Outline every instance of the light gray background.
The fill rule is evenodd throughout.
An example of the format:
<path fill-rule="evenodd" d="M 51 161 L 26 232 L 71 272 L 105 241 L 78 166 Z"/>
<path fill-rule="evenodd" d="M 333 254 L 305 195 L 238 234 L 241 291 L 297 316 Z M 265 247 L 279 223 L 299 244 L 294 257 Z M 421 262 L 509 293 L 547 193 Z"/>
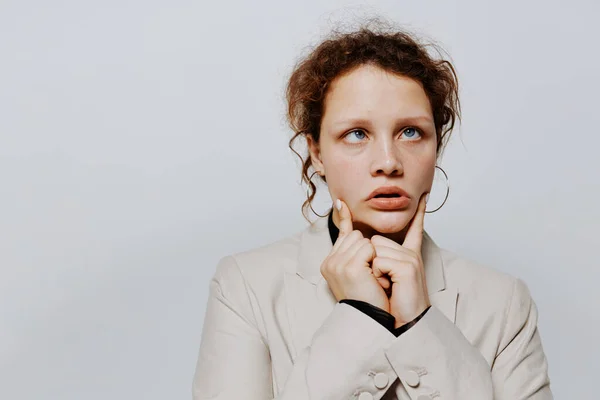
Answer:
<path fill-rule="evenodd" d="M 426 228 L 439 245 L 526 280 L 540 311 L 540 327 L 556 398 L 573 399 L 590 395 L 599 366 L 599 209 L 598 68 L 599 6 L 594 1 L 378 1 L 366 2 L 326 1 L 196 2 L 188 1 L 1 1 L 0 6 L 0 399 L 189 399 L 210 279 L 219 257 L 274 241 L 305 228 L 300 210 L 305 188 L 299 185 L 299 165 L 287 146 L 290 133 L 284 122 L 283 86 L 294 61 L 332 25 L 355 16 L 381 14 L 437 41 L 452 55 L 460 79 L 464 118 L 442 163 L 453 185 L 449 200 L 439 212 L 426 216 Z M 314 208 L 324 211 L 329 200 L 322 192 Z"/>

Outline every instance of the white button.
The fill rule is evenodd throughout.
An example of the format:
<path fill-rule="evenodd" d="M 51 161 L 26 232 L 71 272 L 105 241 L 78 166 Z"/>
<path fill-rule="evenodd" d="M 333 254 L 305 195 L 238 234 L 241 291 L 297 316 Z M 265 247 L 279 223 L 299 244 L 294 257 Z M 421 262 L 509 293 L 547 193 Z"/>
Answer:
<path fill-rule="evenodd" d="M 382 389 L 386 387 L 389 381 L 389 380 L 388 376 L 384 373 L 377 373 L 374 377 L 374 382 L 375 386 L 379 389 Z"/>
<path fill-rule="evenodd" d="M 371 393 L 367 392 L 363 392 L 359 394 L 358 400 L 373 400 L 373 397 Z"/>
<path fill-rule="evenodd" d="M 409 386 L 414 387 L 418 386 L 420 382 L 419 376 L 416 371 L 410 370 L 405 373 L 404 380 Z"/>

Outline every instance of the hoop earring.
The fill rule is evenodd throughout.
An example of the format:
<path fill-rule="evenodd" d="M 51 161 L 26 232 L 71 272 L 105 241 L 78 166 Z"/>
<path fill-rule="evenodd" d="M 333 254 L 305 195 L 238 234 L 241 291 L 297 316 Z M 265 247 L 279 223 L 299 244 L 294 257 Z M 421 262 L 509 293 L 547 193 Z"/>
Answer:
<path fill-rule="evenodd" d="M 427 213 L 433 213 L 437 211 L 441 208 L 442 208 L 446 201 L 448 197 L 450 188 L 449 181 L 449 179 L 445 171 L 440 167 L 436 165 L 435 167 L 441 170 L 445 177 L 446 181 L 447 190 L 446 191 L 446 195 L 442 204 L 436 209 L 432 211 L 424 211 Z M 426 196 L 429 197 L 429 194 Z"/>
<path fill-rule="evenodd" d="M 313 213 L 320 217 L 324 217 L 328 215 L 328 213 L 324 215 L 321 215 L 316 212 L 313 208 L 311 203 L 309 200 L 309 206 Z M 311 182 L 313 175 L 319 171 L 316 171 L 312 173 L 309 178 L 308 181 Z M 308 190 L 310 186 L 310 184 L 308 184 L 307 187 L 307 193 L 306 191 L 307 196 L 307 200 L 308 200 L 310 196 L 309 195 Z"/>

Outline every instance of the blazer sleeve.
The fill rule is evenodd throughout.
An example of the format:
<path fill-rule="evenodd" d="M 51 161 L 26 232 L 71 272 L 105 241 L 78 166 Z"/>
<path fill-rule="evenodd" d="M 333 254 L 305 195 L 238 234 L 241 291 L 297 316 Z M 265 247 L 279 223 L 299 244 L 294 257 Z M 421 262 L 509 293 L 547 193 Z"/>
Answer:
<path fill-rule="evenodd" d="M 553 400 L 547 372 L 548 367 L 537 328 L 537 310 L 524 282 L 515 278 L 512 293 L 507 304 L 504 308 L 504 331 L 501 336 L 499 348 L 491 367 L 477 348 L 467 340 L 457 326 L 447 319 L 443 313 L 433 306 L 417 324 L 393 342 L 386 353 L 412 399 L 435 398 L 494 400 Z M 411 377 L 409 372 L 411 368 L 414 372 Z"/>
<path fill-rule="evenodd" d="M 515 278 L 513 289 L 506 315 L 503 334 L 498 352 L 492 366 L 492 375 L 495 399 L 552 400 L 553 396 L 551 392 L 548 371 L 548 365 L 537 326 L 538 318 L 538 311 L 527 286 L 522 280 Z"/>
<path fill-rule="evenodd" d="M 253 299 L 233 256 L 227 256 L 219 261 L 216 272 L 211 282 L 198 359 L 192 387 L 193 400 L 308 400 L 336 400 L 357 397 L 364 392 L 369 392 L 374 400 L 379 400 L 397 377 L 384 351 L 385 345 L 390 344 L 396 338 L 390 331 L 369 316 L 347 304 L 337 303 L 323 323 L 316 331 L 309 345 L 300 350 L 287 377 L 284 385 L 274 398 L 270 353 L 268 344 L 259 329 L 252 305 Z"/>
<path fill-rule="evenodd" d="M 245 282 L 232 256 L 226 256 L 219 261 L 214 275 L 209 285 L 209 292 L 202 331 L 200 346 L 192 388 L 193 400 L 237 400 L 241 399 L 256 400 L 272 399 L 272 388 L 269 347 L 257 328 Z"/>

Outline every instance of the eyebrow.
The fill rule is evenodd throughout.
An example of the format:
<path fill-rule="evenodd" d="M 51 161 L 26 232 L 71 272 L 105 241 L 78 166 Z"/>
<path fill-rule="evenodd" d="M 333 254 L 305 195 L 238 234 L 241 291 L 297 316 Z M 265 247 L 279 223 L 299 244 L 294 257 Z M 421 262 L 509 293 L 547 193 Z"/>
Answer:
<path fill-rule="evenodd" d="M 371 121 L 369 119 L 361 118 L 350 118 L 348 119 L 341 119 L 333 122 L 332 126 L 337 128 L 338 127 L 348 125 L 370 125 Z M 433 124 L 434 123 L 431 117 L 423 115 L 414 116 L 402 117 L 397 120 L 397 122 L 406 123 L 424 123 Z"/>

